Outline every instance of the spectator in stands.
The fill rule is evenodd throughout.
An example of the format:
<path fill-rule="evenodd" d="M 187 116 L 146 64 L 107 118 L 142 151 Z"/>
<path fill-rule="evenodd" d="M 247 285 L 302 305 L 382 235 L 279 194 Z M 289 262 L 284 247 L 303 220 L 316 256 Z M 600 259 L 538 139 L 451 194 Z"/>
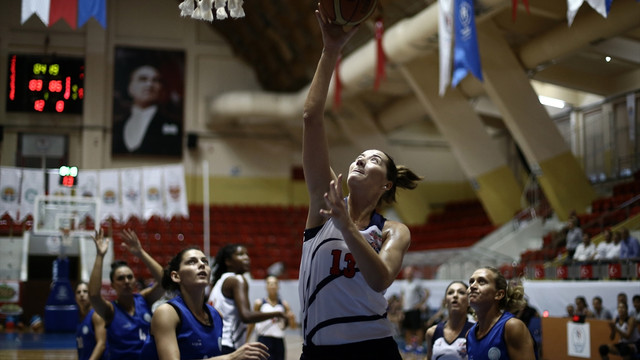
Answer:
<path fill-rule="evenodd" d="M 575 312 L 575 308 L 574 304 L 568 304 L 566 307 L 566 317 L 571 318 L 573 318 L 574 315 L 576 315 Z"/>
<path fill-rule="evenodd" d="M 112 287 L 116 293 L 116 300 L 109 302 L 101 296 L 103 259 L 109 247 L 109 240 L 103 238 L 103 230 L 100 229 L 93 238 L 96 246 L 96 257 L 90 278 L 89 287 L 89 297 L 91 304 L 97 313 L 104 319 L 107 330 L 107 340 L 110 359 L 133 359 L 138 360 L 145 340 L 149 333 L 150 323 L 152 314 L 150 306 L 161 297 L 164 292 L 161 286 L 163 271 L 162 267 L 143 249 L 137 236 L 134 231 L 125 228 L 122 234 L 123 245 L 128 251 L 142 261 L 150 271 L 155 281 L 153 286 L 142 289 L 139 293 L 135 290 L 137 282 L 131 268 L 123 261 L 116 261 L 111 264 L 110 278 Z"/>
<path fill-rule="evenodd" d="M 610 340 L 614 340 L 617 334 L 621 337 L 618 343 L 608 345 L 604 344 L 599 347 L 599 352 L 603 360 L 609 360 L 609 353 L 616 355 L 620 355 L 624 360 L 631 360 L 640 348 L 640 332 L 637 327 L 635 318 L 628 314 L 628 306 L 624 303 L 620 302 L 617 307 L 619 316 L 614 321 L 610 322 L 611 333 L 610 334 Z"/>
<path fill-rule="evenodd" d="M 392 324 L 394 332 L 394 337 L 399 338 L 402 334 L 401 330 L 402 326 L 402 322 L 404 317 L 404 314 L 402 310 L 402 302 L 400 296 L 397 294 L 392 294 L 388 299 L 387 317 Z"/>
<path fill-rule="evenodd" d="M 640 329 L 640 294 L 635 294 L 632 298 L 633 309 L 629 311 L 630 315 L 635 316 L 637 325 Z M 638 350 L 640 351 L 640 347 Z"/>
<path fill-rule="evenodd" d="M 424 340 L 424 330 L 423 326 L 422 315 L 429 293 L 427 289 L 423 286 L 417 269 L 411 265 L 404 268 L 404 277 L 406 281 L 402 284 L 401 291 L 401 296 L 403 307 L 404 317 L 402 325 L 402 333 L 403 331 L 406 346 L 412 348 L 404 350 L 411 351 L 414 347 L 421 346 Z"/>
<path fill-rule="evenodd" d="M 621 235 L 619 231 L 614 231 L 612 234 L 612 242 L 608 248 L 607 250 L 607 254 L 605 256 L 605 260 L 615 260 L 620 258 L 621 248 Z"/>
<path fill-rule="evenodd" d="M 582 316 L 586 318 L 593 318 L 594 316 L 593 312 L 589 311 L 588 304 L 585 297 L 583 296 L 577 296 L 575 299 L 575 315 Z"/>
<path fill-rule="evenodd" d="M 596 248 L 596 252 L 593 258 L 595 260 L 605 260 L 612 243 L 612 232 L 610 228 L 605 228 L 603 232 L 603 240 L 599 242 Z"/>
<path fill-rule="evenodd" d="M 442 321 L 446 321 L 448 317 L 448 311 L 446 301 L 444 298 L 439 309 L 434 313 L 430 316 L 426 323 L 426 327 L 429 328 L 435 324 Z"/>
<path fill-rule="evenodd" d="M 524 306 L 518 312 L 514 313 L 515 316 L 524 322 L 527 327 L 529 326 L 531 319 L 540 317 L 539 312 L 534 308 L 530 306 L 526 297 L 525 296 L 524 302 L 525 300 Z"/>
<path fill-rule="evenodd" d="M 592 300 L 593 310 L 594 308 L 593 313 L 595 318 L 601 320 L 612 320 L 613 318 L 611 312 L 607 309 L 603 307 L 603 301 L 601 297 L 599 296 L 595 296 Z"/>
<path fill-rule="evenodd" d="M 532 360 L 537 358 L 537 347 L 531 333 L 525 324 L 512 314 L 524 306 L 524 288 L 520 285 L 509 285 L 506 279 L 497 269 L 486 267 L 475 271 L 470 278 L 468 292 L 470 306 L 475 310 L 477 317 L 477 322 L 469 331 L 467 335 L 467 351 L 469 359 L 509 359 Z"/>
<path fill-rule="evenodd" d="M 468 319 L 468 315 L 470 310 L 467 291 L 468 287 L 463 281 L 455 281 L 449 284 L 445 292 L 444 300 L 448 310 L 449 316 L 448 320 L 440 322 L 436 325 L 431 326 L 426 332 L 425 336 L 427 345 L 427 359 L 448 359 L 467 360 L 466 347 L 466 334 L 473 324 Z"/>
<path fill-rule="evenodd" d="M 215 260 L 212 288 L 209 298 L 209 304 L 221 313 L 223 320 L 223 330 L 221 342 L 223 355 L 232 353 L 246 343 L 247 337 L 247 324 L 250 324 L 274 318 L 280 318 L 286 321 L 287 317 L 282 311 L 268 312 L 252 311 L 248 294 L 248 283 L 243 274 L 250 271 L 250 258 L 246 247 L 238 244 L 228 244 L 219 250 Z"/>
<path fill-rule="evenodd" d="M 158 307 L 152 316 L 150 335 L 147 339 L 142 350 L 141 359 L 234 359 L 255 359 L 264 360 L 268 358 L 267 347 L 259 343 L 251 343 L 245 344 L 228 357 L 222 355 L 221 341 L 223 330 L 222 317 L 216 309 L 205 303 L 205 291 L 208 286 L 211 272 L 207 256 L 199 248 L 191 247 L 182 250 L 170 260 L 162 278 L 162 286 L 168 291 L 175 294 L 173 298 Z"/>
<path fill-rule="evenodd" d="M 591 237 L 589 233 L 585 232 L 582 235 L 582 241 L 577 247 L 574 254 L 573 259 L 575 261 L 584 262 L 592 259 L 595 255 L 596 249 L 595 245 L 591 241 Z"/>
<path fill-rule="evenodd" d="M 621 229 L 621 238 L 620 259 L 631 259 L 640 258 L 640 244 L 636 238 L 630 235 L 629 231 L 626 227 Z"/>
<path fill-rule="evenodd" d="M 577 216 L 573 216 L 569 218 L 568 225 L 568 229 L 566 237 L 566 248 L 568 253 L 567 258 L 569 259 L 573 259 L 574 254 L 579 244 L 582 243 L 582 237 L 583 233 L 582 230 L 578 224 L 578 220 Z"/>

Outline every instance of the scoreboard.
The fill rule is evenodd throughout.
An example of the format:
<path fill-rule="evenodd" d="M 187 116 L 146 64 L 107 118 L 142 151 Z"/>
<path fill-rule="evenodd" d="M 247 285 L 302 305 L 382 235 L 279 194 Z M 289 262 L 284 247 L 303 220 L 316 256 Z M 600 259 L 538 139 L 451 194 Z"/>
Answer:
<path fill-rule="evenodd" d="M 54 55 L 34 55 L 10 54 L 8 61 L 8 80 L 6 111 L 61 113 L 81 114 L 84 94 L 84 59 L 77 57 L 62 57 Z"/>

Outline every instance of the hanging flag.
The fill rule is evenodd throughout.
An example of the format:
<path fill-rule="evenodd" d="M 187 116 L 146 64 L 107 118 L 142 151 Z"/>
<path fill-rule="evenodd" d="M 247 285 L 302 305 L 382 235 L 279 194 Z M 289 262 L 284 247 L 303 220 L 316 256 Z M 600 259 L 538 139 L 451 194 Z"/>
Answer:
<path fill-rule="evenodd" d="M 44 170 L 22 169 L 22 179 L 20 201 L 20 221 L 24 220 L 28 216 L 34 214 L 35 208 L 35 202 L 37 195 L 45 195 L 45 175 L 43 171 Z"/>
<path fill-rule="evenodd" d="M 477 78 L 481 81 L 483 80 L 476 32 L 474 11 L 472 0 L 455 0 L 454 15 L 454 26 L 455 34 L 452 84 L 455 88 L 459 82 L 466 77 L 469 71 Z"/>
<path fill-rule="evenodd" d="M 49 25 L 50 11 L 50 0 L 22 0 L 21 15 L 21 24 L 23 24 L 35 13 L 41 20 L 45 25 Z"/>
<path fill-rule="evenodd" d="M 166 204 L 166 213 L 165 215 L 168 220 L 175 216 L 189 217 L 187 201 L 185 179 L 184 172 L 184 168 L 182 164 L 163 166 L 163 182 L 164 188 L 162 192 L 165 194 Z"/>
<path fill-rule="evenodd" d="M 453 4 L 454 0 L 439 0 L 439 18 L 438 29 L 439 51 L 439 69 L 440 73 L 439 82 L 439 95 L 444 96 L 447 86 L 449 86 L 451 77 L 451 60 L 452 44 L 453 22 Z"/>
<path fill-rule="evenodd" d="M 138 219 L 142 219 L 143 210 L 142 209 L 141 180 L 142 176 L 142 170 L 135 168 L 130 169 L 122 169 L 120 172 L 120 179 L 122 199 L 121 197 L 122 205 L 122 221 L 127 222 L 132 217 L 137 217 Z"/>
<path fill-rule="evenodd" d="M 610 8 L 612 0 L 586 0 L 589 5 L 601 15 L 606 19 Z M 585 0 L 571 0 L 567 0 L 567 17 L 568 25 L 571 26 L 576 15 L 579 9 L 583 4 Z"/>
<path fill-rule="evenodd" d="M 104 28 L 106 28 L 106 0 L 78 0 L 78 27 L 82 27 L 91 17 L 95 18 L 102 26 Z"/>
<path fill-rule="evenodd" d="M 634 143 L 635 139 L 636 125 L 635 127 L 636 119 L 636 97 L 634 92 L 627 94 L 626 99 L 627 111 L 629 126 L 628 132 L 629 134 L 629 140 Z"/>
<path fill-rule="evenodd" d="M 518 0 L 512 0 L 512 20 L 515 22 L 517 15 Z M 528 0 L 522 0 L 526 10 L 529 15 L 530 13 L 529 4 Z"/>
<path fill-rule="evenodd" d="M 122 221 L 122 212 L 120 206 L 121 193 L 118 184 L 118 180 L 119 170 L 108 169 L 110 170 L 100 170 L 98 173 L 99 182 L 98 180 L 99 188 L 98 193 L 101 200 L 100 217 L 101 222 L 111 218 L 117 221 Z"/>
<path fill-rule="evenodd" d="M 383 45 L 384 25 L 382 17 L 379 17 L 375 22 L 375 34 L 377 54 L 377 63 L 374 84 L 374 89 L 376 92 L 379 88 L 381 82 L 385 77 L 385 69 L 386 57 L 384 52 Z"/>
<path fill-rule="evenodd" d="M 98 171 L 94 170 L 82 170 L 78 172 L 77 179 L 76 196 L 87 197 L 96 197 L 98 193 Z"/>
<path fill-rule="evenodd" d="M 20 187 L 22 173 L 20 168 L 10 167 L 0 167 L 0 216 L 8 214 L 11 219 L 18 220 Z"/>
<path fill-rule="evenodd" d="M 341 90 L 342 86 L 340 77 L 339 72 L 340 64 L 341 60 L 341 56 L 339 56 L 336 62 L 334 73 L 335 88 L 334 95 L 334 99 L 333 110 L 336 111 L 341 107 Z"/>
<path fill-rule="evenodd" d="M 76 29 L 76 25 L 78 9 L 78 0 L 50 0 L 49 26 L 51 26 L 61 19 L 65 20 L 68 25 L 73 29 Z"/>
<path fill-rule="evenodd" d="M 164 217 L 164 197 L 162 181 L 163 176 L 161 167 L 146 167 L 142 169 L 143 178 L 142 176 L 143 200 L 143 216 L 145 220 L 149 220 L 152 216 L 156 215 L 160 217 Z"/>

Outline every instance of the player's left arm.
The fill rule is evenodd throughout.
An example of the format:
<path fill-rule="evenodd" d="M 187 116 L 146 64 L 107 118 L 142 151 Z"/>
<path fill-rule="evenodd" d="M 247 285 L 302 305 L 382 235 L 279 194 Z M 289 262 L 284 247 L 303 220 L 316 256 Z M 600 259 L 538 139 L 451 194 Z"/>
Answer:
<path fill-rule="evenodd" d="M 524 322 L 516 318 L 511 318 L 506 322 L 504 335 L 509 358 L 515 360 L 535 360 L 534 340 Z"/>

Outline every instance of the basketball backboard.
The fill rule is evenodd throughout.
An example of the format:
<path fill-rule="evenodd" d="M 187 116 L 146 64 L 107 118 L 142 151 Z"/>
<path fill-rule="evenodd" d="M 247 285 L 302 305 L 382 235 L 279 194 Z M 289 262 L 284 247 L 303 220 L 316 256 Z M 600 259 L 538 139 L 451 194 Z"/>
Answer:
<path fill-rule="evenodd" d="M 93 235 L 99 227 L 99 199 L 94 197 L 85 197 L 55 196 L 49 195 L 36 197 L 35 206 L 33 233 L 39 235 L 61 235 L 64 231 L 67 235 Z"/>

